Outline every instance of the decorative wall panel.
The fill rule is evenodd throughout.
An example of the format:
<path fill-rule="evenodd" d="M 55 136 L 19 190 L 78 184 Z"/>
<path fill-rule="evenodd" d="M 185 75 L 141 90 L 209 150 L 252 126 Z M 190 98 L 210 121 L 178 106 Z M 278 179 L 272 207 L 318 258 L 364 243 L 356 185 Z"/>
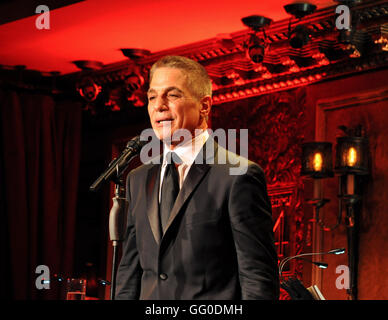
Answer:
<path fill-rule="evenodd" d="M 306 89 L 302 88 L 266 95 L 256 98 L 246 99 L 235 102 L 231 102 L 213 107 L 211 114 L 211 124 L 214 131 L 220 128 L 227 130 L 236 128 L 237 136 L 237 146 L 240 146 L 239 133 L 241 129 L 248 129 L 248 155 L 250 159 L 256 162 L 263 168 L 267 181 L 269 194 L 272 202 L 274 225 L 275 239 L 279 260 L 302 252 L 303 248 L 304 223 L 304 214 L 302 208 L 303 185 L 300 176 L 300 149 L 306 124 L 305 119 L 305 109 Z M 300 278 L 302 274 L 302 263 L 298 260 L 294 260 L 285 270 L 285 276 L 296 276 Z"/>

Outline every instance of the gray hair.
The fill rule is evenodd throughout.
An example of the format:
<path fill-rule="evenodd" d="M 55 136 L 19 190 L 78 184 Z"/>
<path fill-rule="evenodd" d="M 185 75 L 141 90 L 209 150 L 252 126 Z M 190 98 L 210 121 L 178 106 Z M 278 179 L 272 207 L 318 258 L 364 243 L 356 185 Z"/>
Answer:
<path fill-rule="evenodd" d="M 185 75 L 187 76 L 189 87 L 193 94 L 198 100 L 206 96 L 212 96 L 212 85 L 211 80 L 205 68 L 198 62 L 183 56 L 164 56 L 153 64 L 150 70 L 149 81 L 151 82 L 154 73 L 156 69 L 164 67 L 177 68 L 186 71 Z"/>

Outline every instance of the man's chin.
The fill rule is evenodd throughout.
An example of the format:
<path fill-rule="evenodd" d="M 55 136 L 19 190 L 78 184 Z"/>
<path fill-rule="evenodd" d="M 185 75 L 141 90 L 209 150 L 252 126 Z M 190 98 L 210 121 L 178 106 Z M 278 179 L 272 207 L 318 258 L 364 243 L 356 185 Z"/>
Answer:
<path fill-rule="evenodd" d="M 187 142 L 192 140 L 192 136 L 189 130 L 185 129 L 179 129 L 172 132 L 168 132 L 168 134 L 157 131 L 155 133 L 158 139 L 162 141 L 165 144 L 171 146 L 175 146 L 179 144 Z"/>
<path fill-rule="evenodd" d="M 155 134 L 158 139 L 164 142 L 171 141 L 171 134 L 169 131 L 168 133 L 159 131 L 154 129 Z"/>
<path fill-rule="evenodd" d="M 159 132 L 155 130 L 154 130 L 156 137 L 165 144 L 170 145 L 172 141 L 171 135 L 162 134 Z"/>

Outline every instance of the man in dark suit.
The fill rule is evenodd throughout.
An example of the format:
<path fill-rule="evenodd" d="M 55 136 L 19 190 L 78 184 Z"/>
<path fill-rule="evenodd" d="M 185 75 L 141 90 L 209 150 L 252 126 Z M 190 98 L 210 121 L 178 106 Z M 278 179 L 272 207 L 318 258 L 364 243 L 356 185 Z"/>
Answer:
<path fill-rule="evenodd" d="M 129 206 L 127 227 L 121 261 L 118 269 L 116 299 L 221 299 L 277 299 L 279 292 L 277 257 L 273 239 L 271 207 L 266 188 L 265 178 L 262 170 L 258 165 L 219 146 L 207 132 L 207 118 L 211 108 L 211 82 L 205 70 L 199 63 L 183 57 L 167 56 L 156 62 L 150 70 L 150 87 L 148 91 L 148 111 L 155 135 L 165 144 L 160 162 L 144 164 L 130 173 L 127 178 L 126 191 Z"/>

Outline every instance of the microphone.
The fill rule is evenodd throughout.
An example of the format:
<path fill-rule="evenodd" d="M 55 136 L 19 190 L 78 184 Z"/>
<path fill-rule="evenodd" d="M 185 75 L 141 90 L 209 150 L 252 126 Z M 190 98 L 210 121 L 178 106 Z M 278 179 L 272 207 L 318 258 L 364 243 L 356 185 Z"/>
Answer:
<path fill-rule="evenodd" d="M 309 262 L 316 265 L 321 268 L 326 268 L 328 267 L 327 263 L 310 261 L 304 258 L 306 256 L 320 255 L 331 254 L 336 254 L 336 255 L 345 253 L 345 248 L 334 249 L 326 252 L 321 252 L 305 253 L 285 258 L 280 262 L 279 267 L 279 274 L 281 282 L 281 286 L 290 296 L 292 300 L 314 300 L 315 296 L 311 292 L 309 289 L 306 289 L 299 279 L 294 278 L 290 278 L 286 281 L 281 281 L 285 279 L 283 279 L 282 272 L 284 267 L 287 262 L 293 259 L 301 259 Z M 319 291 L 315 286 L 311 286 L 314 287 L 314 291 Z M 319 296 L 322 294 L 314 293 Z"/>
<path fill-rule="evenodd" d="M 293 259 L 297 259 L 306 256 L 320 255 L 331 254 L 336 254 L 336 255 L 345 253 L 345 248 L 337 248 L 339 249 L 334 249 L 327 252 L 321 252 L 305 253 L 289 257 L 286 258 L 281 261 L 279 265 L 279 275 L 281 279 L 282 277 L 282 271 L 284 267 L 287 262 Z M 323 266 L 317 265 L 321 267 Z M 320 264 L 322 263 L 317 263 Z"/>
<path fill-rule="evenodd" d="M 101 174 L 89 188 L 90 191 L 96 191 L 100 188 L 102 184 L 108 181 L 118 178 L 127 167 L 132 159 L 139 154 L 143 146 L 149 142 L 147 141 L 140 141 L 140 136 L 136 136 L 128 142 L 125 148 L 121 154 L 109 164 L 108 168 Z"/>

